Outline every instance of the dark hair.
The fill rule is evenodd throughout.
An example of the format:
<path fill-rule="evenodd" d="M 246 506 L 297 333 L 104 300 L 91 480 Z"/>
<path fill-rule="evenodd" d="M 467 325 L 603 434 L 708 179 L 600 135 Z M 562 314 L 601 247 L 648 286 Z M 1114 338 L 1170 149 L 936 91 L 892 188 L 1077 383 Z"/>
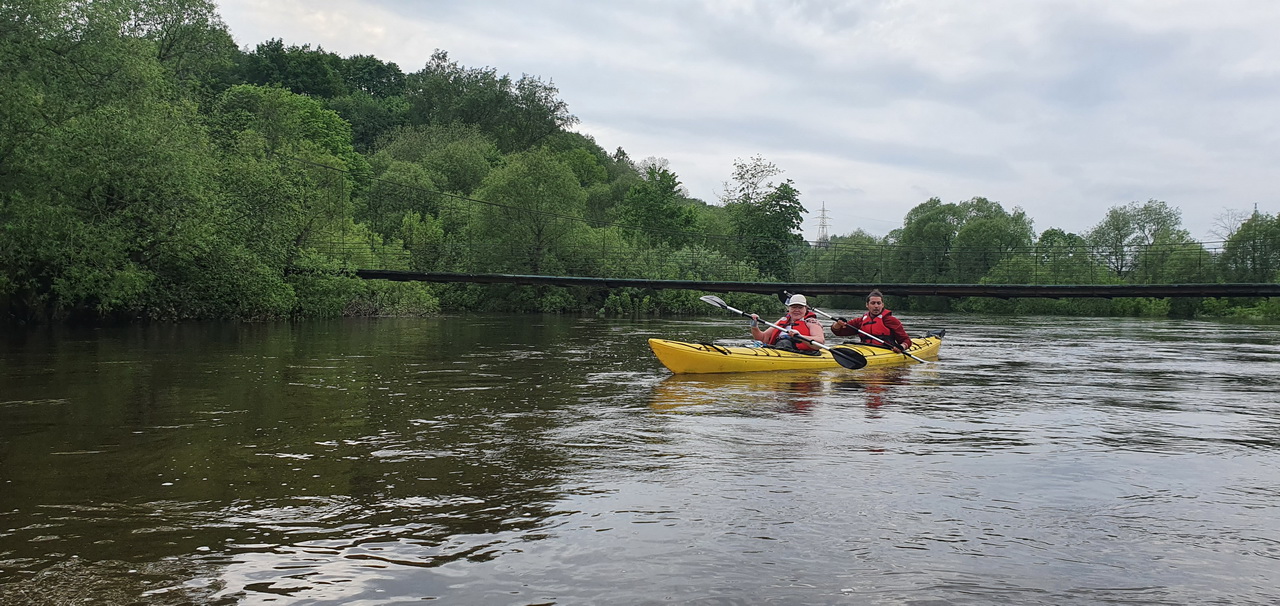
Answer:
<path fill-rule="evenodd" d="M 866 299 L 868 303 L 872 297 L 879 297 L 883 298 L 882 293 L 878 289 L 874 289 L 867 295 Z"/>

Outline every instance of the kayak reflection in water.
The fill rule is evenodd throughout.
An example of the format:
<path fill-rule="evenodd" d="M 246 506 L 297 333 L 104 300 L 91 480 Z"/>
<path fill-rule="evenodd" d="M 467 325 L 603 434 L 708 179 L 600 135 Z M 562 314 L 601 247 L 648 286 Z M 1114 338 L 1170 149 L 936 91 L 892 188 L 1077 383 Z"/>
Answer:
<path fill-rule="evenodd" d="M 796 337 L 796 335 L 804 336 L 816 343 L 825 343 L 823 328 L 818 322 L 816 313 L 810 309 L 804 295 L 796 294 L 789 297 L 787 314 L 774 323 L 785 330 L 781 331 L 771 327 L 766 330 L 760 330 L 760 317 L 756 314 L 751 314 L 751 332 L 753 338 L 773 348 L 816 355 L 819 353 L 820 348 Z"/>

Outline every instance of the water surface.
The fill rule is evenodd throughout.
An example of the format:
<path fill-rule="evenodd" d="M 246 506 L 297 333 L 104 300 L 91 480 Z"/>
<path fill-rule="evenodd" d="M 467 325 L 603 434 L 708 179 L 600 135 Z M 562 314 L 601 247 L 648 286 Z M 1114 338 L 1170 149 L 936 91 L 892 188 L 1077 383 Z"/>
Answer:
<path fill-rule="evenodd" d="M 662 603 L 899 604 L 1274 604 L 1280 597 L 1280 335 L 1278 327 L 1154 320 L 905 315 L 911 333 L 948 328 L 939 361 L 875 370 L 672 376 L 646 350 L 646 337 L 733 343 L 746 339 L 745 325 L 730 317 L 641 320 L 482 316 L 250 325 L 205 324 L 89 330 L 39 329 L 7 334 L 0 350 L 0 602 L 7 604 L 381 604 L 417 602 L 508 604 Z"/>

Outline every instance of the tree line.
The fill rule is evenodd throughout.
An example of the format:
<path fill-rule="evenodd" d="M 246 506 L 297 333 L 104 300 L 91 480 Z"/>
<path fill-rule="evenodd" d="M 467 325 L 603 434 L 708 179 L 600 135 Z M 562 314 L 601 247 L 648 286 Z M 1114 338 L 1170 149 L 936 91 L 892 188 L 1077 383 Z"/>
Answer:
<path fill-rule="evenodd" d="M 692 199 L 664 158 L 631 159 L 620 147 L 611 152 L 572 128 L 577 122 L 551 81 L 460 65 L 439 49 L 415 72 L 368 55 L 346 56 L 274 39 L 240 50 L 209 0 L 32 0 L 0 5 L 0 309 L 8 321 L 242 319 L 438 313 L 443 299 L 451 309 L 625 314 L 705 312 L 696 292 L 365 282 L 349 273 L 358 268 L 497 273 L 580 274 L 690 280 L 1072 282 L 1273 281 L 1280 266 L 1280 220 L 1257 213 L 1233 225 L 1221 251 L 1206 251 L 1181 228 L 1176 210 L 1157 200 L 1115 208 L 1093 229 L 1082 236 L 1051 229 L 1036 235 L 1026 214 L 981 198 L 955 204 L 930 199 L 909 212 L 902 227 L 881 238 L 858 231 L 815 244 L 803 241 L 801 192 L 779 167 L 759 156 L 735 160 L 717 201 Z M 921 299 L 901 302 L 907 306 L 1066 313 L 1278 314 L 1272 301 L 1198 301 L 1189 309 L 1173 309 L 1168 301 L 1131 305 L 1059 302 L 1043 309 L 1032 304 Z"/>

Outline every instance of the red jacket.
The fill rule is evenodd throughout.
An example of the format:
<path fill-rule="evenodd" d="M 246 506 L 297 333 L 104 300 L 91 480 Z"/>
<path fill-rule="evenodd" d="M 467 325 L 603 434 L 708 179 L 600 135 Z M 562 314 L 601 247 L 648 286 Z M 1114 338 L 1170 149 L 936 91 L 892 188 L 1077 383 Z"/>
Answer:
<path fill-rule="evenodd" d="M 897 344 L 905 349 L 911 346 L 912 342 L 902 324 L 892 313 L 889 309 L 885 309 L 877 316 L 873 317 L 868 313 L 860 317 L 847 321 L 846 326 L 840 329 L 832 328 L 833 334 L 840 336 L 849 336 L 858 335 L 863 343 L 878 344 L 877 342 L 857 332 L 859 329 L 892 344 Z"/>

